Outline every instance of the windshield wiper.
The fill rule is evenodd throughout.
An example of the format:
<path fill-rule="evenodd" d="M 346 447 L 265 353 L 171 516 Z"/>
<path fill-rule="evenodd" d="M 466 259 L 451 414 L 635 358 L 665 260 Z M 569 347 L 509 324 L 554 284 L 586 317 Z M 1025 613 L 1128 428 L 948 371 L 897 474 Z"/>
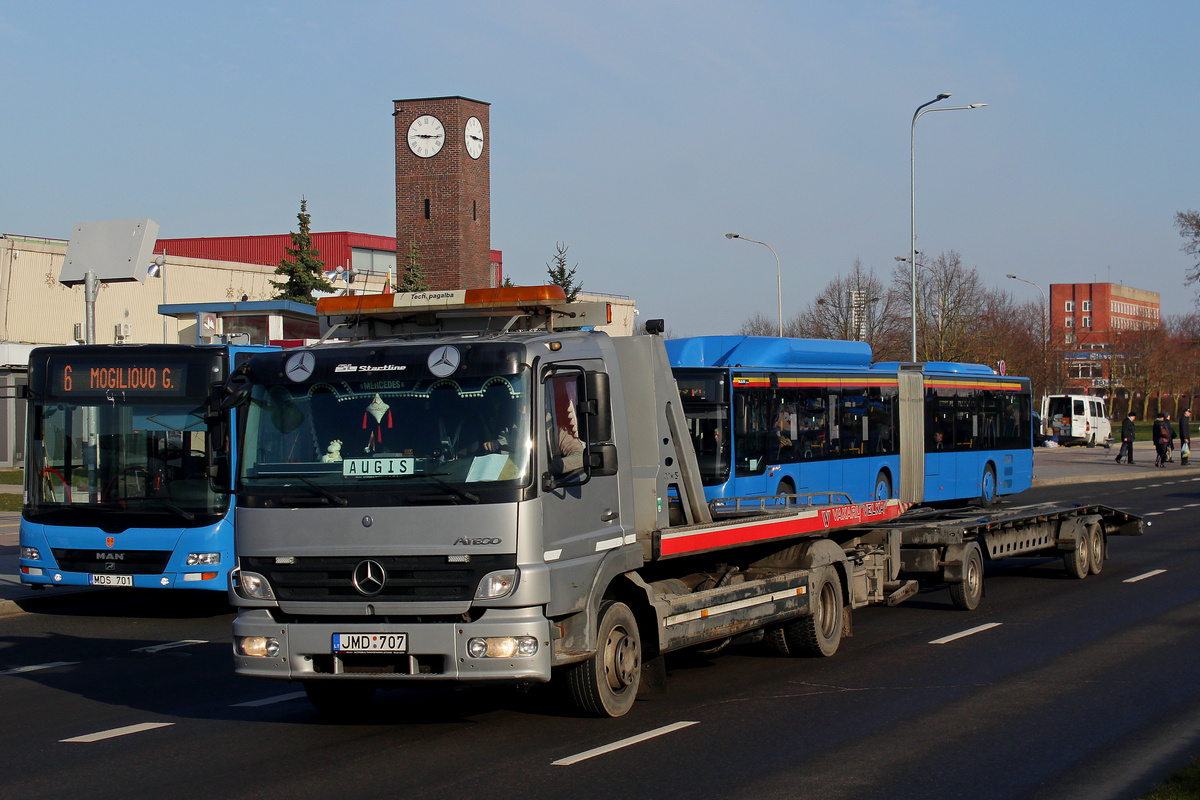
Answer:
<path fill-rule="evenodd" d="M 310 487 L 315 493 L 328 499 L 339 506 L 347 506 L 349 501 L 345 498 L 301 475 L 295 475 L 295 477 Z"/>

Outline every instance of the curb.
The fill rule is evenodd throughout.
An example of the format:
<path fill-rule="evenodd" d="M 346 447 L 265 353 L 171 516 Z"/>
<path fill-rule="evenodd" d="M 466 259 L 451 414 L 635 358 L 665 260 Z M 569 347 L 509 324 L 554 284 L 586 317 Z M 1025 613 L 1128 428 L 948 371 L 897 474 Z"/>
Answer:
<path fill-rule="evenodd" d="M 1161 474 L 1165 475 L 1170 473 L 1150 473 L 1140 472 L 1135 474 L 1115 474 L 1079 475 L 1040 479 L 1036 478 L 1031 482 L 1031 487 L 1037 487 L 1081 483 L 1129 481 L 1155 478 Z M 1171 472 L 1178 471 L 1178 468 L 1169 471 Z M 1188 473 L 1193 472 L 1189 468 Z"/>

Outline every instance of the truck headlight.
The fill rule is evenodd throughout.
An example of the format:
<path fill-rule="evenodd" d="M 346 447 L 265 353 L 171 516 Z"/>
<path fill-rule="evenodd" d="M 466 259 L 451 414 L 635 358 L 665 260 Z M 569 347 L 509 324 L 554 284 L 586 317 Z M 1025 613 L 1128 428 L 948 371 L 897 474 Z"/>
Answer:
<path fill-rule="evenodd" d="M 213 565 L 220 563 L 220 552 L 216 553 L 189 553 L 186 560 L 186 566 Z"/>
<path fill-rule="evenodd" d="M 280 645 L 277 639 L 268 637 L 254 636 L 234 637 L 234 648 L 236 654 L 244 656 L 259 657 L 275 657 L 280 651 Z"/>
<path fill-rule="evenodd" d="M 266 578 L 258 573 L 243 571 L 237 571 L 237 581 L 236 588 L 239 594 L 249 599 L 268 600 L 275 600 L 273 592 Z"/>
<path fill-rule="evenodd" d="M 518 573 L 517 569 L 510 569 L 489 573 L 482 578 L 474 595 L 475 599 L 496 599 L 510 594 L 516 584 Z"/>

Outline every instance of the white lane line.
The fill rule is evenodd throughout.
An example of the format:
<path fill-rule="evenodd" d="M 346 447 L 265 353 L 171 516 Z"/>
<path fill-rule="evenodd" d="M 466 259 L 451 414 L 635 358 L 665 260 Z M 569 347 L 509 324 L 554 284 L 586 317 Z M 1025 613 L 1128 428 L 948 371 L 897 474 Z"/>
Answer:
<path fill-rule="evenodd" d="M 132 652 L 140 652 L 153 654 L 168 649 L 182 647 L 194 644 L 203 644 L 208 642 L 205 640 L 183 640 L 179 641 L 139 648 L 135 648 Z"/>
<path fill-rule="evenodd" d="M 232 708 L 242 708 L 259 707 L 288 701 L 304 697 L 306 693 L 303 690 L 285 694 L 231 705 Z"/>
<path fill-rule="evenodd" d="M 1165 573 L 1166 569 L 1157 569 L 1122 581 L 1125 583 L 1133 583 Z"/>
<path fill-rule="evenodd" d="M 1165 509 L 1165 512 L 1176 512 L 1181 511 L 1184 509 L 1181 507 L 1174 507 L 1176 508 L 1171 508 Z"/>
<path fill-rule="evenodd" d="M 1183 507 L 1185 508 L 1191 508 L 1200 507 L 1200 503 L 1194 503 L 1192 504 L 1188 504 Z"/>
<path fill-rule="evenodd" d="M 51 669 L 64 666 L 73 666 L 80 662 L 49 662 L 43 664 L 23 666 L 0 671 L 0 675 L 14 675 L 36 671 L 47 669 Z"/>
<path fill-rule="evenodd" d="M 59 741 L 66 743 L 90 743 L 164 727 L 170 726 L 176 723 L 162 722 L 160 723 L 142 723 L 61 740 Z"/>
<path fill-rule="evenodd" d="M 979 626 L 929 642 L 929 644 L 944 644 L 1000 626 L 1003 623 L 990 623 Z"/>
<path fill-rule="evenodd" d="M 591 758 L 611 752 L 697 724 L 700 721 L 681 721 L 606 745 L 552 762 L 552 765 L 563 766 L 572 765 Z"/>
<path fill-rule="evenodd" d="M 1160 511 L 1154 511 L 1152 512 L 1147 512 L 1143 515 L 1144 517 L 1149 516 L 1156 516 L 1161 515 L 1166 512 Z"/>

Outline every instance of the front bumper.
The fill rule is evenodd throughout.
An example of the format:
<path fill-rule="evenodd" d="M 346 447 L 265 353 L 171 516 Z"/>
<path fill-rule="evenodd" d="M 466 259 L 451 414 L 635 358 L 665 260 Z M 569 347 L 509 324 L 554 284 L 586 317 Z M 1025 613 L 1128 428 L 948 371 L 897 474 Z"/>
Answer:
<path fill-rule="evenodd" d="M 244 676 L 290 680 L 349 678 L 394 682 L 440 681 L 499 682 L 548 682 L 552 656 L 549 623 L 540 608 L 488 608 L 476 622 L 440 623 L 363 623 L 360 617 L 346 618 L 345 622 L 277 623 L 266 609 L 242 609 L 233 625 L 235 671 Z M 334 654 L 332 647 L 334 633 L 407 634 L 407 653 Z M 534 656 L 519 658 L 474 658 L 468 655 L 467 642 L 474 637 L 536 636 L 539 646 Z M 239 655 L 235 647 L 242 637 L 270 637 L 279 643 L 279 653 L 271 658 Z"/>

